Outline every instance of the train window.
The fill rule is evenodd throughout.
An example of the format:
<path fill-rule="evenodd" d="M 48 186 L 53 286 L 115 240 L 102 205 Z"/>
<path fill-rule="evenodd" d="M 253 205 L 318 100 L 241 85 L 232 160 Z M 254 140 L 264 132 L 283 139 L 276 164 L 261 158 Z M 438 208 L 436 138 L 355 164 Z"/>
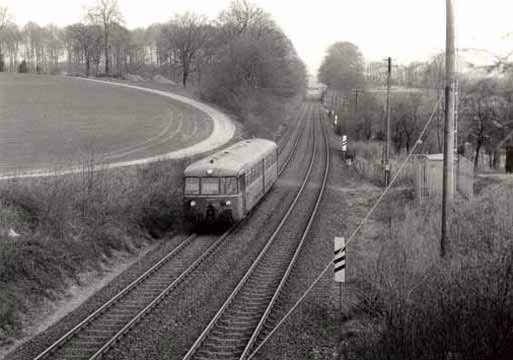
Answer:
<path fill-rule="evenodd" d="M 224 178 L 220 178 L 220 182 L 221 192 L 223 194 L 237 194 L 237 179 L 234 177 L 228 177 Z"/>
<path fill-rule="evenodd" d="M 185 178 L 185 193 L 186 195 L 190 195 L 199 194 L 200 190 L 200 185 L 199 178 L 192 178 L 188 177 L 190 178 Z"/>
<path fill-rule="evenodd" d="M 206 177 L 208 178 L 202 178 L 201 183 L 201 193 L 205 195 L 214 195 L 219 194 L 219 178 L 215 177 L 209 177 L 211 178 Z"/>

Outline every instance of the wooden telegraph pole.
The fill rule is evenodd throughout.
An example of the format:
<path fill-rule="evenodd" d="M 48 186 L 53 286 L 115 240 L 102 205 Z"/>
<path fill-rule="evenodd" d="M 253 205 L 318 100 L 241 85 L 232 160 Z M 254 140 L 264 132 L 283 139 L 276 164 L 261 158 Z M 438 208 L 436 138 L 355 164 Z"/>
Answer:
<path fill-rule="evenodd" d="M 454 197 L 454 140 L 455 98 L 454 94 L 455 80 L 455 36 L 454 13 L 454 0 L 446 0 L 446 75 L 445 98 L 445 113 L 444 136 L 443 178 L 442 211 L 441 245 L 440 250 L 441 257 L 445 256 L 447 252 L 447 233 L 450 214 Z"/>
<path fill-rule="evenodd" d="M 391 140 L 390 129 L 390 93 L 391 81 L 392 59 L 388 56 L 387 63 L 387 80 L 386 111 L 386 136 L 385 159 L 385 186 L 388 187 L 390 180 L 390 165 L 389 161 L 390 157 L 390 144 Z"/>

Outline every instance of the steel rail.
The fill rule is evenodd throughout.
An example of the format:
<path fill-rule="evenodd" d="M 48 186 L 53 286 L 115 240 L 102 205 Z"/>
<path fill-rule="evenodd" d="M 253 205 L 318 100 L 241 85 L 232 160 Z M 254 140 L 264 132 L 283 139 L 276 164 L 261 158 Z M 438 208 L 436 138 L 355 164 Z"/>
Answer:
<path fill-rule="evenodd" d="M 301 115 L 301 119 L 300 123 L 298 127 L 297 133 L 294 140 L 293 147 L 289 153 L 287 157 L 287 158 L 279 171 L 278 175 L 279 177 L 283 173 L 290 163 L 296 152 L 298 144 L 300 139 L 304 133 L 305 122 L 305 118 L 306 110 L 305 111 L 304 107 Z M 283 151 L 283 149 L 279 152 L 278 157 L 279 157 Z"/>
<path fill-rule="evenodd" d="M 190 360 L 210 333 L 221 317 L 226 311 L 251 276 L 262 260 L 271 246 L 291 214 L 304 191 L 309 180 L 315 161 L 317 150 L 316 142 L 314 136 L 314 141 L 311 160 L 310 161 L 307 172 L 304 177 L 302 184 L 293 201 L 288 210 L 268 240 L 266 244 L 245 274 L 236 287 L 197 339 L 183 358 L 183 360 Z M 312 126 L 312 132 L 315 130 Z"/>
<path fill-rule="evenodd" d="M 241 360 L 246 358 L 261 332 L 261 331 L 286 283 L 295 265 L 314 220 L 321 202 L 323 198 L 325 191 L 329 173 L 330 157 L 330 152 L 326 132 L 324 127 L 321 122 L 321 118 L 319 115 L 319 120 L 322 131 L 326 151 L 325 156 L 325 169 L 321 186 L 319 190 L 316 202 L 307 225 L 303 233 L 297 248 L 273 296 L 252 335 L 239 359 Z"/>
<path fill-rule="evenodd" d="M 97 318 L 108 310 L 119 301 L 140 285 L 153 274 L 179 253 L 188 244 L 198 236 L 196 234 L 192 234 L 167 254 L 149 269 L 111 298 L 78 324 L 55 341 L 42 352 L 37 355 L 33 360 L 41 360 L 46 358 L 56 351 L 61 348 L 70 340 L 89 325 Z M 243 221 L 233 225 L 224 233 L 191 265 L 187 269 L 129 321 L 128 323 L 111 338 L 96 352 L 89 359 L 96 359 L 101 355 L 108 351 L 112 346 L 164 298 L 168 294 L 208 257 L 213 254 L 221 244 L 234 230 L 242 225 L 248 217 L 246 217 Z M 296 152 L 299 141 L 304 132 L 304 124 L 303 124 L 299 130 L 287 159 L 279 172 L 279 177 L 287 167 Z M 301 122 L 304 122 L 304 114 L 303 112 Z"/>
<path fill-rule="evenodd" d="M 248 217 L 247 216 L 244 220 L 234 225 L 227 231 L 212 245 L 197 260 L 165 289 L 150 303 L 142 310 L 109 340 L 94 354 L 88 360 L 93 360 L 97 359 L 104 354 L 125 334 L 148 313 L 163 300 L 164 297 L 177 286 L 195 269 L 208 257 L 213 254 L 225 239 L 237 228 L 247 221 Z M 288 166 L 292 157 L 296 152 L 300 136 L 301 138 L 304 131 L 300 130 L 300 134 L 297 136 L 293 146 L 293 149 L 282 169 L 280 175 Z"/>
<path fill-rule="evenodd" d="M 231 227 L 220 237 L 176 279 L 169 285 L 143 309 L 139 312 L 120 330 L 106 343 L 95 353 L 88 360 L 93 360 L 98 358 L 109 350 L 112 346 L 116 342 L 156 306 L 175 288 L 203 262 L 212 254 L 213 254 L 222 243 L 239 225 L 239 223 Z"/>
<path fill-rule="evenodd" d="M 196 234 L 192 234 L 181 243 L 150 268 L 124 288 L 113 297 L 97 309 L 78 324 L 62 336 L 34 358 L 34 360 L 39 360 L 43 359 L 60 347 L 79 332 L 107 310 L 119 300 L 128 294 L 161 267 L 170 260 L 197 236 Z"/>

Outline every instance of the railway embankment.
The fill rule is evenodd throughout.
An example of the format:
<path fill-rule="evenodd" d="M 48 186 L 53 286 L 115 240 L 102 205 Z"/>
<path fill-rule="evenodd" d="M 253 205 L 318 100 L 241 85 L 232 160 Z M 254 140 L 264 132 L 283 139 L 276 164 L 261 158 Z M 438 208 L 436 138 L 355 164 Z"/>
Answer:
<path fill-rule="evenodd" d="M 193 159 L 163 161 L 136 166 L 93 172 L 95 161 L 93 157 L 83 163 L 82 170 L 66 175 L 3 181 L 0 185 L 0 286 L 0 343 L 2 355 L 50 326 L 45 334 L 61 333 L 62 325 L 56 330 L 51 326 L 63 317 L 62 323 L 71 324 L 106 299 L 117 288 L 155 262 L 156 256 L 178 241 L 170 235 L 187 232 L 187 225 L 182 222 L 182 170 Z M 297 119 L 297 113 L 288 108 L 288 116 L 279 123 L 262 125 L 277 139 L 284 139 L 291 134 Z M 241 124 L 233 141 L 250 134 Z M 33 347 L 29 344 L 22 352 L 29 351 Z M 112 283 L 105 286 L 106 279 L 113 279 Z M 135 261 L 128 271 L 124 271 L 128 265 Z M 32 339 L 37 345 L 39 336 Z M 67 315 L 70 310 L 79 309 Z"/>

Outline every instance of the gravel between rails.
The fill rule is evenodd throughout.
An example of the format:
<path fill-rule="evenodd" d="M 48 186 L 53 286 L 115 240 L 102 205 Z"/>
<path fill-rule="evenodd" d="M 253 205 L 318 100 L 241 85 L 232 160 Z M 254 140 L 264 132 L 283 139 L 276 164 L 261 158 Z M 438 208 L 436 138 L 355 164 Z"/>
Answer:
<path fill-rule="evenodd" d="M 94 354 L 156 297 L 171 284 L 175 282 L 187 268 L 205 253 L 207 249 L 216 239 L 210 236 L 191 237 L 190 242 L 186 242 L 183 247 L 178 248 L 179 252 L 174 255 L 143 281 L 92 321 L 87 326 L 45 359 L 62 359 L 77 358 L 87 359 Z"/>
<path fill-rule="evenodd" d="M 148 269 L 165 254 L 177 246 L 185 239 L 185 235 L 179 235 L 175 236 L 169 236 L 160 240 L 146 255 L 142 257 L 125 271 L 112 280 L 112 281 L 90 297 L 74 311 L 68 314 L 60 320 L 43 332 L 35 336 L 6 355 L 5 360 L 31 359 L 72 328 L 87 316 Z"/>
<path fill-rule="evenodd" d="M 84 318 L 144 272 L 164 255 L 185 239 L 185 235 L 165 238 L 155 245 L 153 249 L 124 272 L 119 275 L 108 284 L 86 300 L 82 305 L 43 332 L 35 336 L 30 340 L 19 346 L 6 356 L 5 360 L 18 359 L 31 359 L 64 334 Z M 274 212 L 283 212 L 284 205 L 291 196 L 289 193 L 294 191 L 297 186 L 297 174 L 302 168 L 301 161 L 296 159 L 286 171 L 282 177 L 282 186 L 275 185 L 273 189 L 274 195 L 267 197 L 275 200 L 260 204 L 263 209 L 260 213 L 266 213 L 266 216 L 253 217 L 252 224 L 248 230 L 244 231 L 241 235 L 250 240 L 257 235 L 259 229 L 264 228 L 272 229 L 275 225 L 272 221 Z M 303 154 L 305 146 L 304 141 L 298 150 L 297 154 Z M 301 128 L 300 120 L 293 133 L 299 132 Z M 305 116 L 307 110 L 303 109 L 300 113 L 300 118 Z M 290 149 L 285 146 L 282 154 L 286 154 Z M 238 263 L 237 257 L 231 262 Z M 164 326 L 174 326 L 170 322 Z M 186 295 L 184 303 L 188 302 Z M 241 251 L 247 250 L 242 246 Z M 296 154 L 296 158 L 302 157 Z M 161 358 L 158 354 L 155 358 Z M 240 236 L 236 233 L 234 237 Z M 207 285 L 209 280 L 207 275 Z M 282 155 L 281 159 L 286 158 Z"/>
<path fill-rule="evenodd" d="M 301 194 L 286 221 L 280 229 L 261 261 L 211 329 L 193 355 L 188 353 L 194 358 L 208 359 L 215 358 L 242 358 L 244 354 L 242 352 L 245 346 L 250 347 L 254 343 L 246 344 L 250 336 L 255 330 L 263 313 L 282 278 L 297 248 L 313 212 L 319 196 L 320 187 L 324 177 L 326 162 L 326 144 L 317 119 L 313 116 L 308 116 L 314 130 L 311 137 L 315 139 L 316 152 L 314 158 L 308 159 L 308 163 L 312 163 L 312 170 L 307 179 L 306 188 Z M 254 339 L 258 345 L 258 337 L 265 333 L 267 328 L 272 321 L 273 313 L 280 308 L 280 302 L 273 303 L 273 309 Z M 253 298 L 258 291 L 258 299 Z M 232 334 L 224 334 L 230 329 Z M 237 331 L 237 337 L 233 334 Z M 246 308 L 250 302 L 250 307 Z"/>
<path fill-rule="evenodd" d="M 331 155 L 330 160 L 330 171 L 327 189 L 318 214 L 314 222 L 310 233 L 286 288 L 287 296 L 282 299 L 283 311 L 279 318 L 290 308 L 332 259 L 333 255 L 333 236 L 348 236 L 370 208 L 380 189 L 368 189 L 362 186 L 361 180 L 351 167 L 344 165 L 340 156 L 340 138 L 335 135 L 325 116 L 321 115 L 329 138 Z M 338 296 L 338 289 L 333 280 L 333 273 L 331 269 L 321 280 L 304 301 L 260 350 L 253 359 L 340 359 L 341 328 L 348 319 L 339 309 Z M 349 246 L 347 253 L 347 276 L 351 276 L 352 261 L 351 257 L 353 246 Z M 372 236 L 372 231 L 364 227 L 364 234 L 359 236 Z M 345 300 L 349 300 L 347 292 L 344 292 Z M 351 245 L 358 244 L 358 237 Z"/>
<path fill-rule="evenodd" d="M 312 139 L 304 135 L 300 141 L 298 150 L 292 162 L 282 175 L 283 183 L 277 182 L 271 191 L 263 200 L 244 226 L 236 230 L 227 240 L 224 246 L 200 267 L 205 271 L 198 271 L 194 277 L 166 299 L 113 349 L 104 357 L 108 359 L 176 359 L 182 357 L 231 292 L 263 246 L 291 202 L 299 186 L 299 181 L 306 170 L 304 164 L 304 156 L 311 151 Z"/>

